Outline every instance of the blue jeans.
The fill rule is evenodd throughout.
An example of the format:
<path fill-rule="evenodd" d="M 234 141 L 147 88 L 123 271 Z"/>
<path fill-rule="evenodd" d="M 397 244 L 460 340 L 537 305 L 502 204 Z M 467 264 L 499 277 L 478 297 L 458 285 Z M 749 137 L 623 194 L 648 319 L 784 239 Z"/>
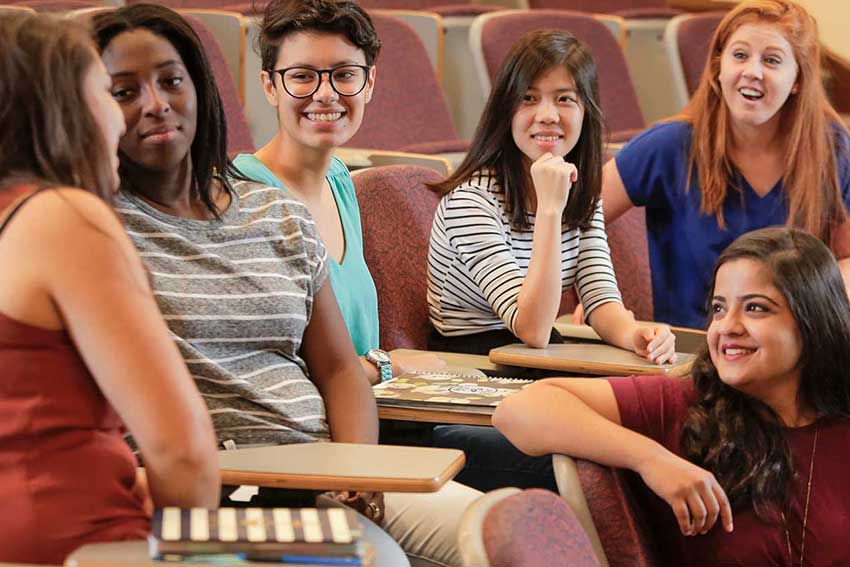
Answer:
<path fill-rule="evenodd" d="M 484 492 L 503 487 L 534 488 L 544 488 L 557 492 L 552 463 L 551 455 L 536 457 L 526 455 L 520 451 L 503 435 L 493 427 L 461 425 L 439 425 L 433 429 L 433 443 L 434 447 L 460 449 L 466 453 L 466 467 L 455 477 L 455 481 Z"/>

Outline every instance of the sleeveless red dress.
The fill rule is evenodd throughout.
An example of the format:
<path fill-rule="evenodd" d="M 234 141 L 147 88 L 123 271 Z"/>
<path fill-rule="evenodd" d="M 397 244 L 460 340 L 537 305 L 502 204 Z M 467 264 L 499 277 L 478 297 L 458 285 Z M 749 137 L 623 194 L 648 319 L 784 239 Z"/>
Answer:
<path fill-rule="evenodd" d="M 123 423 L 101 393 L 66 331 L 47 330 L 22 323 L 0 313 L 0 474 L 0 561 L 15 562 L 62 563 L 67 555 L 85 543 L 145 538 L 149 530 L 149 521 L 142 508 L 142 502 L 131 492 L 135 482 L 135 458 L 123 438 Z"/>

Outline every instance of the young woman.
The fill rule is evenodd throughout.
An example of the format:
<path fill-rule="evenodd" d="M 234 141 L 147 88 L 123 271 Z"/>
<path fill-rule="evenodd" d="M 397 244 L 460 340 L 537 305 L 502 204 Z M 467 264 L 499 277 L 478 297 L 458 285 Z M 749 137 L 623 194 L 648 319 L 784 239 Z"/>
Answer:
<path fill-rule="evenodd" d="M 487 353 L 491 348 L 519 340 L 537 348 L 561 338 L 552 330 L 563 291 L 575 284 L 590 324 L 606 342 L 636 352 L 659 364 L 674 360 L 674 338 L 667 325 L 639 325 L 622 304 L 610 259 L 599 197 L 602 159 L 602 119 L 597 101 L 596 66 L 587 48 L 567 32 L 539 31 L 526 34 L 514 46 L 501 67 L 467 157 L 455 173 L 434 188 L 446 194 L 437 210 L 432 231 L 429 259 L 428 299 L 433 331 L 431 349 Z"/>
<path fill-rule="evenodd" d="M 259 46 L 263 70 L 260 77 L 269 103 L 277 109 L 279 133 L 257 153 L 239 155 L 234 162 L 242 173 L 250 178 L 285 191 L 303 202 L 316 220 L 316 227 L 329 252 L 329 278 L 361 363 L 372 383 L 380 382 L 382 369 L 385 379 L 411 369 L 436 370 L 444 364 L 433 355 L 390 355 L 379 349 L 377 292 L 364 258 L 359 208 L 351 176 L 343 162 L 333 156 L 334 150 L 348 141 L 358 131 L 375 84 L 376 69 L 374 64 L 380 49 L 380 42 L 367 13 L 355 1 L 311 0 L 274 0 L 266 6 L 260 27 Z"/>
<path fill-rule="evenodd" d="M 712 317 L 708 329 L 708 349 L 700 355 L 691 378 L 637 377 L 603 380 L 561 379 L 545 380 L 503 402 L 494 415 L 494 424 L 523 450 L 531 454 L 562 453 L 636 471 L 657 498 L 650 499 L 650 514 L 666 564 L 695 566 L 734 565 L 850 565 L 850 549 L 846 541 L 850 528 L 850 462 L 846 456 L 850 437 L 850 387 L 845 370 L 850 362 L 850 305 L 835 258 L 821 241 L 802 230 L 774 227 L 742 235 L 720 256 L 710 292 Z"/>
<path fill-rule="evenodd" d="M 0 497 L 5 505 L 0 526 L 0 561 L 60 564 L 71 551 L 85 543 L 144 538 L 149 530 L 150 506 L 217 506 L 220 483 L 211 421 L 154 301 L 141 260 L 109 205 L 117 188 L 117 145 L 124 128 L 122 114 L 110 95 L 111 81 L 85 31 L 70 23 L 43 16 L 0 16 L 0 238 L 0 363 L 3 373 L 0 407 L 4 416 L 0 434 Z M 147 475 L 137 475 L 135 458 L 124 440 L 124 423 L 137 442 Z"/>
<path fill-rule="evenodd" d="M 828 102 L 822 84 L 816 22 L 802 7 L 790 0 L 756 0 L 743 2 L 724 17 L 713 38 L 701 84 L 681 116 L 652 128 L 632 141 L 603 170 L 603 193 L 607 223 L 633 206 L 645 206 L 653 287 L 655 320 L 696 328 L 704 327 L 707 290 L 716 259 L 731 241 L 747 231 L 773 225 L 791 225 L 804 228 L 832 247 L 839 259 L 850 257 L 850 226 L 847 222 L 847 206 L 850 201 L 850 171 L 847 154 L 850 142 L 847 131 Z M 843 272 L 849 273 L 847 260 L 839 260 Z"/>
<path fill-rule="evenodd" d="M 118 203 L 132 239 L 148 266 L 157 301 L 209 408 L 219 440 L 225 448 L 333 440 L 343 442 L 372 443 L 377 442 L 376 408 L 368 380 L 355 352 L 327 278 L 329 256 L 310 213 L 302 203 L 276 188 L 245 180 L 228 181 L 227 174 L 236 174 L 226 155 L 226 135 L 220 99 L 201 44 L 187 22 L 167 7 L 141 3 L 94 17 L 95 34 L 113 83 L 112 93 L 123 111 L 128 132 L 121 138 L 121 192 Z M 463 505 L 479 495 L 474 491 L 452 483 L 435 495 L 352 493 L 337 496 L 376 522 L 386 521 L 386 528 L 411 555 L 434 560 L 423 565 L 460 563 L 454 540 Z M 367 523 L 371 540 L 379 543 L 379 564 L 407 565 L 403 552 L 373 524 Z M 284 504 L 279 491 L 259 491 L 264 504 Z"/>

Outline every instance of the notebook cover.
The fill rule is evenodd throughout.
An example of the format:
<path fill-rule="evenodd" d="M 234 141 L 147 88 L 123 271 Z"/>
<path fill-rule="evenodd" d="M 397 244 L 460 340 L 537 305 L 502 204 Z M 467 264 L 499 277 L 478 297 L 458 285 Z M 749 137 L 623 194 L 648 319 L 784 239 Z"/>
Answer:
<path fill-rule="evenodd" d="M 151 557 L 159 557 L 169 554 L 185 555 L 223 553 L 241 553 L 249 555 L 272 554 L 344 558 L 358 558 L 364 552 L 359 540 L 363 532 L 355 512 L 346 508 L 317 509 L 313 508 L 222 508 L 211 510 L 201 508 L 183 509 L 171 507 L 156 509 L 152 519 L 152 530 L 149 539 Z"/>
<path fill-rule="evenodd" d="M 454 408 L 461 406 L 469 407 L 490 408 L 497 406 L 503 399 L 527 386 L 532 381 L 516 379 L 429 372 L 408 372 L 398 377 L 372 387 L 378 404 L 384 406 L 402 405 L 408 407 L 412 406 Z"/>

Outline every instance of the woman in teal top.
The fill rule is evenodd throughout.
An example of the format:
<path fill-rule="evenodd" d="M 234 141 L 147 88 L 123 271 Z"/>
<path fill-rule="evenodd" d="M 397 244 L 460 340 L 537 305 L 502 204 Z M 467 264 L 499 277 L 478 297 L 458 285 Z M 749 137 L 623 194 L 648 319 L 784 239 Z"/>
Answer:
<path fill-rule="evenodd" d="M 334 258 L 329 261 L 329 278 L 356 350 L 362 356 L 379 346 L 379 330 L 377 296 L 376 288 L 364 259 L 362 233 L 359 208 L 352 179 L 348 170 L 341 160 L 333 157 L 325 178 L 331 191 L 341 225 L 344 241 L 344 253 L 341 263 Z M 241 154 L 233 161 L 238 169 L 246 176 L 259 182 L 286 190 L 285 184 L 254 154 Z"/>
<path fill-rule="evenodd" d="M 392 360 L 379 348 L 379 326 L 376 288 L 365 262 L 359 209 L 352 180 L 346 166 L 332 154 L 356 133 L 362 121 L 365 107 L 371 98 L 376 74 L 374 63 L 381 45 L 365 12 L 332 3 L 321 10 L 306 4 L 265 11 L 260 31 L 261 79 L 267 99 L 277 110 L 279 130 L 272 140 L 253 155 L 244 154 L 237 157 L 235 164 L 247 177 L 284 190 L 303 202 L 314 217 L 318 231 L 329 253 L 330 281 L 362 364 L 373 383 L 411 369 L 432 370 L 441 368 L 445 364 L 433 355 L 408 356 L 393 355 Z"/>

